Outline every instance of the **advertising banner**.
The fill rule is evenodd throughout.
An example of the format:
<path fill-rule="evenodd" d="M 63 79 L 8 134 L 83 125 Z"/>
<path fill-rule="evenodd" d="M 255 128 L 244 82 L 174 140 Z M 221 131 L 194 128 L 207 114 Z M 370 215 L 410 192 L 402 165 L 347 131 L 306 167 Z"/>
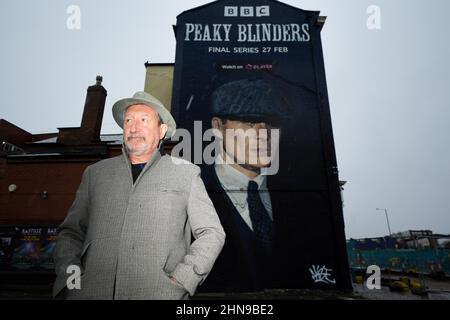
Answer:
<path fill-rule="evenodd" d="M 28 226 L 17 226 L 13 227 L 0 227 L 0 270 L 7 271 L 15 270 L 16 271 L 46 271 L 53 272 L 54 268 L 53 254 L 56 241 L 56 227 Z"/>
<path fill-rule="evenodd" d="M 201 166 L 203 180 L 227 235 L 225 246 L 212 271 L 199 291 L 252 292 L 272 288 L 312 288 L 349 289 L 350 285 L 339 182 L 334 146 L 320 34 L 323 23 L 319 23 L 319 12 L 302 10 L 277 1 L 261 0 L 250 1 L 236 0 L 221 0 L 179 14 L 175 28 L 177 45 L 171 110 L 180 129 L 174 139 L 179 142 L 173 150 L 173 155 L 182 157 Z"/>

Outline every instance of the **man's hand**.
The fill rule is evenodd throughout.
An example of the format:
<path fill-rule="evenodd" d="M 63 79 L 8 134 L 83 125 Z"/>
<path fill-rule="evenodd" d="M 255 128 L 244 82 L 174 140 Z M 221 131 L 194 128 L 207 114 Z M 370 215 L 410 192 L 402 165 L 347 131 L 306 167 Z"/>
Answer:
<path fill-rule="evenodd" d="M 177 280 L 177 279 L 172 276 L 169 276 L 170 279 L 176 284 L 182 287 L 184 286 Z"/>

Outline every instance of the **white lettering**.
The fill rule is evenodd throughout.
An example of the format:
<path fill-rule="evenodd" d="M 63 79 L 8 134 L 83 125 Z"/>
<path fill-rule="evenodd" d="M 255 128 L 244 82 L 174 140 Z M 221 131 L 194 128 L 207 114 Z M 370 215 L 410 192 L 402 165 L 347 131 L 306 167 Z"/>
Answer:
<path fill-rule="evenodd" d="M 229 34 L 230 34 L 231 26 L 233 25 L 229 24 L 224 24 L 223 26 L 225 33 L 225 41 L 230 41 Z"/>
<path fill-rule="evenodd" d="M 283 32 L 283 41 L 287 41 L 285 42 L 291 41 L 291 32 L 290 25 L 285 24 L 282 26 Z"/>
<path fill-rule="evenodd" d="M 371 274 L 368 278 L 366 282 L 366 286 L 369 290 L 373 290 L 375 289 L 380 290 L 381 288 L 381 271 L 379 266 L 375 265 L 372 265 L 368 267 L 366 272 L 367 274 Z"/>
<path fill-rule="evenodd" d="M 81 271 L 79 266 L 75 265 L 71 265 L 67 268 L 66 273 L 71 275 L 66 279 L 66 285 L 69 290 L 73 290 L 75 289 L 80 290 L 81 288 Z"/>
<path fill-rule="evenodd" d="M 195 34 L 194 41 L 198 41 L 202 40 L 202 25 L 200 24 L 195 24 Z"/>
<path fill-rule="evenodd" d="M 237 27 L 237 32 L 233 32 L 233 36 L 237 33 L 237 39 L 232 39 L 240 42 L 290 42 L 294 41 L 301 42 L 309 42 L 311 38 L 310 33 L 309 25 L 305 24 L 301 25 L 297 24 L 239 24 L 235 25 L 229 24 L 215 24 L 209 25 L 186 23 L 185 28 L 185 34 L 184 41 L 191 41 L 216 42 L 230 42 L 231 30 Z"/>
<path fill-rule="evenodd" d="M 246 26 L 242 24 L 239 24 L 238 27 L 238 42 L 243 42 L 247 41 Z"/>
<path fill-rule="evenodd" d="M 66 21 L 66 25 L 69 30 L 80 30 L 81 28 L 81 10 L 79 6 L 75 5 L 72 5 L 67 8 L 66 13 L 70 15 Z"/>
<path fill-rule="evenodd" d="M 247 31 L 248 35 L 248 42 L 255 42 L 257 41 L 256 38 L 255 34 L 252 31 L 252 29 L 253 25 L 251 24 L 247 24 L 248 32 Z"/>
<path fill-rule="evenodd" d="M 220 31 L 221 25 L 219 24 L 213 24 L 213 38 L 217 41 L 222 41 L 221 34 L 220 36 Z"/>
<path fill-rule="evenodd" d="M 292 41 L 302 41 L 302 38 L 300 34 L 300 26 L 297 24 L 291 24 L 292 36 Z"/>
<path fill-rule="evenodd" d="M 224 16 L 227 17 L 237 17 L 238 15 L 238 7 L 230 6 L 225 6 L 224 11 Z"/>
<path fill-rule="evenodd" d="M 271 24 L 263 24 L 262 26 L 263 28 L 263 32 L 262 41 L 271 41 Z"/>
<path fill-rule="evenodd" d="M 304 34 L 303 33 L 302 39 L 304 42 L 308 42 L 310 41 L 309 26 L 308 24 L 303 24 L 302 26 L 302 30 Z"/>
<path fill-rule="evenodd" d="M 210 33 L 209 29 L 209 25 L 205 25 L 203 37 L 203 41 L 211 41 Z"/>
<path fill-rule="evenodd" d="M 270 6 L 260 6 L 256 7 L 256 15 L 257 17 L 270 16 Z"/>
<path fill-rule="evenodd" d="M 211 307 L 205 307 L 199 306 L 201 307 L 195 307 L 187 306 L 184 304 L 183 303 L 183 307 L 177 307 L 176 315 L 203 315 L 204 318 L 207 318 L 209 314 Z"/>
<path fill-rule="evenodd" d="M 231 29 L 232 24 L 214 24 L 211 26 L 207 24 L 205 25 L 199 24 L 195 24 L 187 23 L 185 29 L 185 41 L 230 41 L 230 37 L 229 37 Z"/>
<path fill-rule="evenodd" d="M 253 17 L 254 15 L 254 8 L 252 7 L 241 7 L 240 14 L 241 17 Z"/>
<path fill-rule="evenodd" d="M 281 25 L 277 24 L 278 25 L 273 25 L 272 36 L 272 41 L 281 41 L 282 33 L 281 28 L 282 30 Z"/>
<path fill-rule="evenodd" d="M 190 35 L 193 31 L 194 33 L 194 25 L 190 23 L 187 23 L 186 26 L 186 32 L 185 41 L 190 41 Z"/>
<path fill-rule="evenodd" d="M 381 10 L 380 6 L 372 5 L 367 8 L 367 14 L 369 14 L 369 16 L 367 20 L 367 28 L 370 30 L 380 30 L 381 28 Z"/>

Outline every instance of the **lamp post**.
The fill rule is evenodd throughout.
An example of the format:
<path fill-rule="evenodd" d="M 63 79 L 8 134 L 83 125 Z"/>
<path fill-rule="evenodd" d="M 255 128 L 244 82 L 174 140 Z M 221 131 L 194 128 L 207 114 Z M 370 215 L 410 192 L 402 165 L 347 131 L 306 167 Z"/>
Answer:
<path fill-rule="evenodd" d="M 391 237 L 392 235 L 390 227 L 388 215 L 387 213 L 387 209 L 383 208 L 376 208 L 376 210 L 381 210 L 385 212 L 385 214 L 387 222 L 389 234 Z"/>

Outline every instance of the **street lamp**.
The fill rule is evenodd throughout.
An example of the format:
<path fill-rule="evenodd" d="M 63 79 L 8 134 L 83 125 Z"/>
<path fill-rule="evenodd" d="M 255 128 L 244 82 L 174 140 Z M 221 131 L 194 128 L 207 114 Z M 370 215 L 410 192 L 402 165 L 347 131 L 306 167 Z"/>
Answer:
<path fill-rule="evenodd" d="M 390 236 L 392 236 L 392 235 L 389 222 L 387 211 L 387 209 L 383 208 L 376 208 L 376 210 L 381 210 L 385 212 L 385 214 L 387 222 L 389 233 Z"/>

